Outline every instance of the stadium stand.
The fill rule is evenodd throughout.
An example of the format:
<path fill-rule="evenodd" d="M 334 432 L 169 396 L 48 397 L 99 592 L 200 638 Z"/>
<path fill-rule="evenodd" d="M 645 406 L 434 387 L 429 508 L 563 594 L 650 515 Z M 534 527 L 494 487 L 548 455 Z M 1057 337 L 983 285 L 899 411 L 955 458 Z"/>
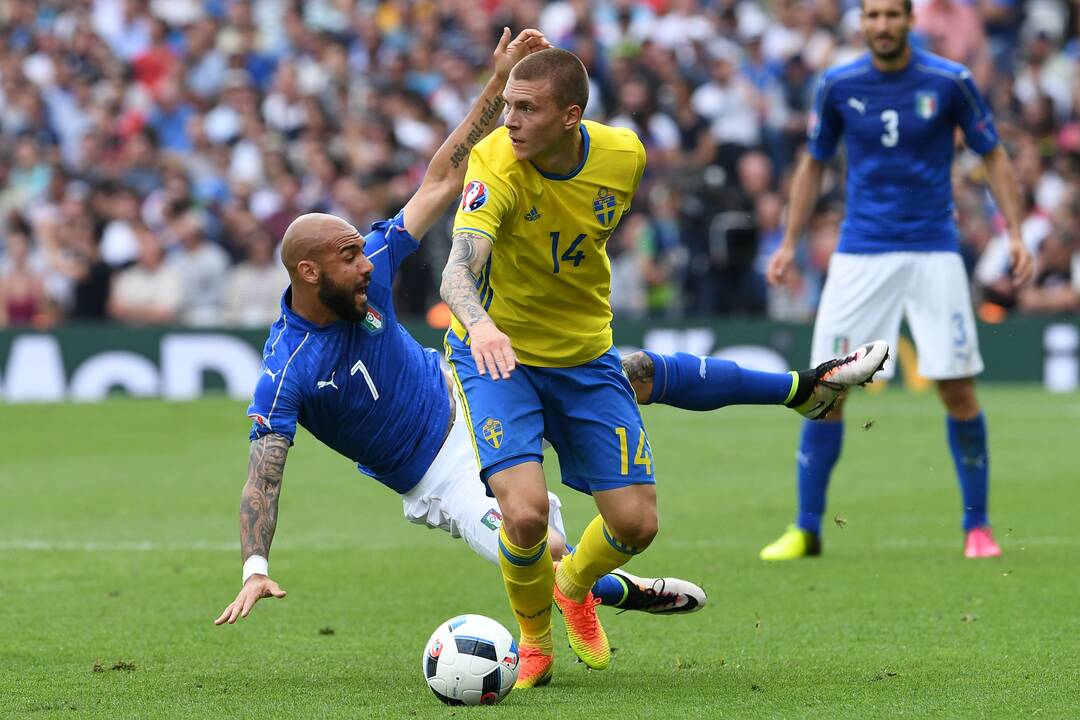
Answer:
<path fill-rule="evenodd" d="M 314 209 L 339 215 L 361 228 L 394 212 L 413 191 L 431 154 L 478 90 L 500 27 L 536 27 L 584 59 L 593 80 L 587 116 L 636 129 L 651 159 L 633 218 L 609 244 L 614 266 L 613 303 L 617 315 L 673 319 L 686 315 L 758 315 L 801 321 L 812 317 L 842 211 L 841 175 L 832 173 L 799 255 L 800 274 L 782 288 L 767 288 L 763 264 L 781 236 L 786 188 L 803 140 L 814 84 L 821 71 L 862 52 L 854 0 L 697 1 L 373 0 L 5 0 L 0 3 L 0 324 L 46 327 L 74 320 L 262 326 L 275 311 L 264 286 L 284 283 L 273 248 L 294 216 Z M 1013 312 L 1078 311 L 1080 295 L 1080 5 L 1062 0 L 929 0 L 917 5 L 917 43 L 968 65 L 990 101 L 1016 166 L 1026 205 L 1024 236 L 1038 261 L 1036 284 L 1019 292 L 1006 281 L 1005 237 L 972 157 L 958 159 L 956 201 L 965 257 L 985 320 Z M 448 249 L 448 223 L 436 228 L 399 274 L 398 306 L 403 315 L 423 316 L 437 304 L 437 275 Z M 158 306 L 139 305 L 138 296 L 156 274 L 164 278 Z"/>

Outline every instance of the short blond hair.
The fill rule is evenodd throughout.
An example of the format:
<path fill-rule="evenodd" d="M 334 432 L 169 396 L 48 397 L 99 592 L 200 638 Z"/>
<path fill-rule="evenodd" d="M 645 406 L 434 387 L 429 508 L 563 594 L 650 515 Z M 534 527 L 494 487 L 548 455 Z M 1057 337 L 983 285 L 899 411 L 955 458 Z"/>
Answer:
<path fill-rule="evenodd" d="M 584 110 L 587 105 L 589 97 L 589 80 L 585 66 L 575 54 L 566 50 L 555 48 L 547 48 L 527 56 L 515 65 L 511 74 L 511 78 L 522 81 L 529 81 L 545 79 L 550 80 L 554 99 L 560 107 L 578 106 Z"/>

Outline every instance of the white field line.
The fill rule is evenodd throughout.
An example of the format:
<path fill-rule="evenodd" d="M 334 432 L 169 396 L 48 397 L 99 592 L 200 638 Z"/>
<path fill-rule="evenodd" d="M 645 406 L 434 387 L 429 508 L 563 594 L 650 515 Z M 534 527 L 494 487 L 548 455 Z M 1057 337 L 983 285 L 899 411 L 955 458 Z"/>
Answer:
<path fill-rule="evenodd" d="M 156 552 L 189 551 L 236 552 L 239 547 L 239 542 L 193 541 L 175 541 L 163 542 L 147 540 L 137 541 L 54 541 L 39 539 L 0 539 L 0 551 Z M 392 550 L 419 547 L 404 543 L 378 543 L 348 542 L 334 543 L 306 542 L 286 543 L 275 544 L 275 550 L 314 551 L 357 550 Z M 868 543 L 871 548 L 885 550 L 928 548 L 956 548 L 961 544 L 958 538 L 891 538 Z M 998 538 L 1008 550 L 1022 550 L 1029 547 L 1080 546 L 1080 537 L 1054 536 L 1024 537 L 998 534 Z M 668 547 L 682 550 L 699 549 L 743 549 L 757 546 L 744 540 L 724 539 L 674 540 L 662 544 Z M 841 543 L 840 537 L 834 537 L 834 546 Z"/>
<path fill-rule="evenodd" d="M 238 552 L 240 548 L 239 541 L 229 542 L 203 541 L 153 541 L 149 540 L 127 541 L 54 541 L 38 539 L 9 539 L 0 541 L 0 552 L 9 551 L 68 551 L 91 552 L 170 552 L 177 551 Z M 328 551 L 343 550 L 393 550 L 427 546 L 396 542 L 282 542 L 275 543 L 274 550 Z"/>
<path fill-rule="evenodd" d="M 914 548 L 961 548 L 962 540 L 959 535 L 955 538 L 893 538 L 864 542 L 855 539 L 861 546 L 879 550 L 890 550 Z M 1026 537 L 997 534 L 996 539 L 1008 550 L 1022 550 L 1028 547 L 1055 546 L 1080 546 L 1080 536 L 1072 537 L 1054 536 Z M 732 549 L 757 546 L 743 541 L 716 539 L 707 540 L 675 540 L 664 544 L 671 547 L 684 550 L 718 548 Z M 831 534 L 831 543 L 834 548 L 843 544 L 843 536 L 838 531 Z"/>

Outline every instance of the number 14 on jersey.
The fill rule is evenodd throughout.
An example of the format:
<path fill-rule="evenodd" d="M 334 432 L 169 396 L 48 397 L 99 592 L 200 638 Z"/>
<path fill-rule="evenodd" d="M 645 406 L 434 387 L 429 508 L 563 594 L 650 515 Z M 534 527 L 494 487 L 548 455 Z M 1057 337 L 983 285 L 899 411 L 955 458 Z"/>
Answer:
<path fill-rule="evenodd" d="M 652 475 L 652 463 L 651 450 L 647 445 L 645 432 L 643 428 L 639 428 L 639 434 L 635 456 L 633 461 L 635 465 L 644 465 L 646 475 Z M 620 474 L 626 476 L 629 472 L 629 449 L 627 427 L 615 427 L 614 432 L 618 436 L 620 448 Z"/>
<path fill-rule="evenodd" d="M 565 249 L 560 256 L 560 239 L 561 233 L 557 231 L 550 232 L 552 248 L 553 273 L 558 274 L 560 271 L 560 262 L 567 263 L 572 263 L 574 268 L 578 267 L 585 257 L 585 253 L 577 248 L 586 238 L 587 234 L 580 234 L 564 248 Z"/>

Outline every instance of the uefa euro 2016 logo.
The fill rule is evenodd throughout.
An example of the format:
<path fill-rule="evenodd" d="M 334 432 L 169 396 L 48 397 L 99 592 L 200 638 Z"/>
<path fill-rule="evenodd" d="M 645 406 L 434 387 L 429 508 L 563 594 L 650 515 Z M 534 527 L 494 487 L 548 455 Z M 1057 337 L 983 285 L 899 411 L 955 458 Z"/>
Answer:
<path fill-rule="evenodd" d="M 616 199 L 615 195 L 606 188 L 603 187 L 598 190 L 597 196 L 593 199 L 593 207 L 596 218 L 602 225 L 607 226 L 612 222 L 615 213 Z"/>
<path fill-rule="evenodd" d="M 485 186 L 481 181 L 473 180 L 468 183 L 462 195 L 461 210 L 465 212 L 471 212 L 479 209 L 485 204 L 488 198 L 488 194 Z"/>

